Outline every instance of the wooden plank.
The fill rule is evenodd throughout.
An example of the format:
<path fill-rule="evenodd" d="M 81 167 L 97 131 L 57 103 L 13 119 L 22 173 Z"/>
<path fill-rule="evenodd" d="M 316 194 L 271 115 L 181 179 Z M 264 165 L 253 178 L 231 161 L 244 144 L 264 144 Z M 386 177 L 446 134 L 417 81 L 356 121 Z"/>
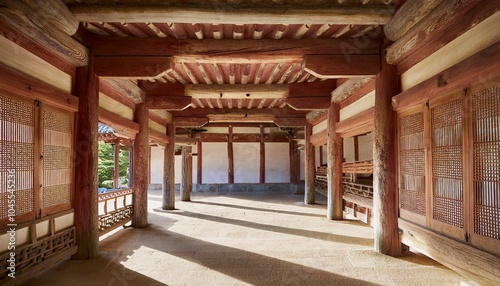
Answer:
<path fill-rule="evenodd" d="M 234 133 L 232 137 L 233 137 L 233 142 L 260 142 L 260 136 L 259 134 L 245 133 Z"/>
<path fill-rule="evenodd" d="M 359 90 L 372 81 L 373 77 L 367 77 L 363 78 L 356 78 L 350 79 L 345 82 L 336 88 L 331 94 L 331 98 L 332 102 L 339 103 L 345 100 L 354 94 Z"/>
<path fill-rule="evenodd" d="M 489 1 L 484 1 L 475 8 L 467 12 L 459 21 L 454 23 L 453 25 L 442 31 L 436 36 L 432 38 L 432 40 L 422 44 L 418 43 L 411 52 L 411 55 L 406 56 L 398 62 L 398 73 L 401 74 L 408 70 L 446 45 L 459 37 L 489 17 L 497 12 L 500 8 L 496 1 L 491 0 Z"/>
<path fill-rule="evenodd" d="M 170 122 L 167 127 L 167 135 L 169 138 L 169 142 L 166 147 L 164 153 L 164 169 L 163 178 L 162 201 L 162 210 L 175 210 L 175 127 L 174 122 Z"/>
<path fill-rule="evenodd" d="M 195 117 L 174 117 L 173 120 L 175 126 L 178 127 L 194 127 L 196 128 L 201 127 L 208 123 L 208 118 L 204 117 L 199 117 L 201 118 Z"/>
<path fill-rule="evenodd" d="M 160 132 L 150 129 L 149 130 L 149 137 L 154 140 L 160 143 L 168 144 L 169 140 L 169 137 L 166 135 Z"/>
<path fill-rule="evenodd" d="M 326 130 L 321 131 L 318 133 L 312 134 L 310 138 L 311 143 L 315 146 L 321 146 L 327 143 L 328 139 L 328 130 L 324 129 Z"/>
<path fill-rule="evenodd" d="M 358 205 L 362 206 L 366 208 L 372 209 L 373 207 L 373 199 L 368 198 L 359 196 L 353 194 L 347 193 L 346 192 L 343 196 L 343 199 L 347 201 L 352 202 Z"/>
<path fill-rule="evenodd" d="M 300 83 L 296 83 L 296 82 L 288 84 L 289 86 L 289 97 L 329 97 L 331 93 L 336 87 L 337 80 L 330 79 L 332 80 L 326 80 L 314 82 Z"/>
<path fill-rule="evenodd" d="M 139 79 L 149 79 L 157 77 L 168 72 L 173 69 L 174 64 L 170 57 L 144 57 L 134 56 L 132 57 L 96 57 L 95 66 L 95 72 L 98 76 L 103 77 Z"/>
<path fill-rule="evenodd" d="M 182 201 L 190 201 L 190 196 L 192 189 L 192 146 L 182 146 L 181 152 L 182 160 L 182 178 L 180 186 L 180 195 Z"/>
<path fill-rule="evenodd" d="M 447 0 L 442 0 L 440 4 L 435 7 L 432 11 L 423 18 L 404 35 L 400 38 L 387 49 L 387 62 L 391 64 L 397 64 L 410 55 L 421 46 L 436 39 L 439 34 L 459 21 L 476 6 L 480 4 L 484 0 L 469 0 L 465 1 Z"/>
<path fill-rule="evenodd" d="M 185 96 L 176 96 L 154 95 L 147 95 L 145 100 L 147 108 L 154 109 L 177 110 L 177 111 L 186 109 L 190 106 L 192 101 L 191 97 Z"/>
<path fill-rule="evenodd" d="M 274 122 L 278 127 L 298 127 L 305 126 L 306 124 L 306 119 L 304 118 L 276 118 L 275 117 Z"/>
<path fill-rule="evenodd" d="M 375 75 L 380 71 L 380 54 L 370 55 L 350 55 L 306 55 L 304 61 L 304 70 L 317 78 L 324 79 L 344 78 L 367 77 Z"/>
<path fill-rule="evenodd" d="M 259 183 L 264 184 L 266 180 L 265 179 L 265 143 L 264 139 L 265 131 L 263 126 L 261 126 L 260 129 L 260 154 L 259 173 Z"/>
<path fill-rule="evenodd" d="M 481 51 L 458 64 L 449 68 L 442 72 L 399 94 L 393 98 L 392 103 L 394 110 L 399 111 L 408 107 L 423 103 L 437 96 L 459 90 L 478 79 L 493 78 L 498 75 L 500 68 L 500 42 Z"/>
<path fill-rule="evenodd" d="M 327 132 L 328 136 L 327 145 L 327 162 L 328 166 L 327 171 L 328 180 L 327 193 L 327 219 L 332 220 L 343 220 L 343 201 L 342 197 L 343 193 L 342 177 L 343 177 L 342 169 L 343 155 L 343 146 L 342 139 L 335 129 L 340 117 L 340 107 L 337 103 L 332 103 L 329 111 Z"/>
<path fill-rule="evenodd" d="M 325 110 L 329 108 L 330 104 L 331 101 L 329 96 L 327 97 L 290 97 L 286 99 L 287 104 L 292 108 L 296 110 Z"/>
<path fill-rule="evenodd" d="M 89 67 L 77 68 L 77 93 L 80 99 L 79 103 L 78 122 L 76 137 L 76 151 L 77 158 L 75 158 L 75 194 L 73 200 L 73 204 L 75 211 L 76 240 L 78 248 L 77 253 L 72 257 L 75 259 L 87 259 L 97 257 L 99 253 L 98 212 L 97 196 L 98 180 L 98 159 L 96 155 L 98 151 L 98 91 L 99 81 L 92 71 L 92 61 Z"/>
<path fill-rule="evenodd" d="M 363 111 L 356 115 L 344 120 L 340 121 L 336 124 L 336 132 L 341 133 L 345 133 L 360 126 L 367 124 L 374 121 L 375 109 L 375 107 L 373 107 Z"/>
<path fill-rule="evenodd" d="M 130 120 L 124 118 L 118 115 L 103 109 L 99 107 L 98 112 L 98 117 L 100 122 L 111 127 L 116 131 L 121 132 L 128 134 L 137 134 L 139 131 L 139 124 Z"/>
<path fill-rule="evenodd" d="M 141 103 L 145 96 L 145 92 L 139 87 L 131 81 L 126 79 L 116 79 L 104 78 L 99 81 L 104 82 L 124 96 L 136 104 Z"/>
<path fill-rule="evenodd" d="M 341 110 L 347 107 L 368 94 L 375 91 L 375 78 L 371 78 L 373 79 L 367 83 L 360 88 L 355 91 L 348 97 L 344 100 L 340 102 L 340 104 Z"/>
<path fill-rule="evenodd" d="M 213 56 L 222 57 L 224 54 L 227 59 L 221 58 L 219 62 L 225 62 L 231 58 L 239 58 L 244 59 L 265 56 L 283 56 L 311 54 L 328 55 L 344 55 L 346 48 L 357 47 L 351 51 L 352 55 L 363 54 L 376 54 L 380 52 L 380 44 L 374 41 L 360 47 L 357 39 L 350 38 L 308 39 L 281 39 L 277 41 L 273 39 L 243 39 L 239 40 L 227 39 L 203 39 L 203 41 L 186 39 L 180 40 L 173 38 L 141 38 L 137 37 L 115 38 L 111 38 L 104 36 L 91 36 L 87 40 L 89 46 L 97 56 L 182 56 L 186 55 L 195 56 L 201 56 L 208 58 Z"/>
<path fill-rule="evenodd" d="M 359 126 L 355 128 L 353 128 L 339 135 L 343 138 L 349 138 L 354 136 L 363 135 L 374 130 L 374 122 L 370 122 Z"/>
<path fill-rule="evenodd" d="M 381 253 L 393 256 L 401 255 L 402 251 L 401 244 L 398 234 L 398 224 L 397 220 L 398 214 L 397 186 L 396 182 L 397 160 L 396 146 L 395 141 L 396 135 L 395 131 L 397 127 L 395 117 L 391 105 L 391 99 L 398 91 L 398 82 L 397 67 L 386 63 L 384 58 L 381 72 L 376 78 L 375 125 L 374 133 L 373 162 L 373 210 L 372 215 L 374 219 L 373 223 L 374 231 L 374 240 L 375 250 Z"/>
<path fill-rule="evenodd" d="M 304 202 L 307 204 L 315 204 L 315 177 L 316 173 L 315 160 L 315 148 L 311 141 L 312 129 L 312 125 L 308 122 L 305 128 L 305 156 L 304 160 L 305 162 L 305 193 Z"/>
<path fill-rule="evenodd" d="M 139 131 L 135 137 L 133 152 L 133 184 L 134 188 L 133 203 L 132 226 L 136 228 L 143 228 L 148 226 L 148 177 L 151 175 L 147 172 L 149 163 L 149 125 L 148 127 L 149 119 L 149 112 L 144 103 L 142 103 L 137 105 L 134 116 L 135 122 L 137 122 L 139 126 Z"/>
<path fill-rule="evenodd" d="M 135 109 L 135 102 L 125 95 L 121 93 L 121 91 L 116 89 L 116 87 L 111 85 L 108 81 L 101 79 L 100 78 L 99 86 L 100 92 L 104 94 L 110 98 L 124 105 L 133 110 Z"/>
<path fill-rule="evenodd" d="M 443 0 L 422 0 L 420 1 L 406 1 L 396 12 L 392 18 L 384 27 L 384 32 L 387 38 L 393 41 L 396 41 L 404 35 L 414 26 L 435 8 Z"/>
<path fill-rule="evenodd" d="M 233 85 L 186 85 L 185 90 L 185 95 L 193 98 L 206 99 L 223 99 L 227 98 L 234 99 L 257 99 L 280 98 L 286 98 L 289 94 L 289 89 L 288 85 L 284 84 L 277 85 L 271 84 L 251 85 L 235 84 Z"/>
<path fill-rule="evenodd" d="M 24 35 L 42 46 L 51 47 L 57 56 L 63 60 L 77 67 L 89 65 L 89 50 L 77 41 L 61 30 L 53 26 L 39 11 L 39 9 L 34 9 L 26 5 L 20 1 L 12 1 L 2 0 L 0 3 L 0 19 L 17 32 Z M 41 17 L 32 17 L 36 15 Z M 57 18 L 56 22 L 60 20 Z"/>
<path fill-rule="evenodd" d="M 0 78 L 0 91 L 8 95 L 21 95 L 32 99 L 36 99 L 62 109 L 73 112 L 78 112 L 79 101 L 78 97 L 63 92 L 45 83 L 17 71 L 0 63 L 0 74 L 2 75 Z"/>
<path fill-rule="evenodd" d="M 201 142 L 228 142 L 228 136 L 227 134 L 219 133 L 204 133 L 198 136 Z"/>
<path fill-rule="evenodd" d="M 401 238 L 401 242 L 411 247 L 415 247 L 419 251 L 449 268 L 482 285 L 496 285 L 500 284 L 500 258 L 487 252 L 474 248 L 469 245 L 436 233 L 423 227 L 418 226 L 403 219 L 398 219 L 399 228 L 402 229 Z"/>
<path fill-rule="evenodd" d="M 394 9 L 387 6 L 352 6 L 336 5 L 320 7 L 288 6 L 285 12 L 281 7 L 266 6 L 204 5 L 197 6 L 143 5 L 86 5 L 73 5 L 70 9 L 77 19 L 82 22 L 153 22 L 163 23 L 166 19 L 174 23 L 211 23 L 240 25 L 245 24 L 301 24 L 305 23 L 314 24 L 321 24 L 328 23 L 334 25 L 383 25 L 391 19 Z"/>

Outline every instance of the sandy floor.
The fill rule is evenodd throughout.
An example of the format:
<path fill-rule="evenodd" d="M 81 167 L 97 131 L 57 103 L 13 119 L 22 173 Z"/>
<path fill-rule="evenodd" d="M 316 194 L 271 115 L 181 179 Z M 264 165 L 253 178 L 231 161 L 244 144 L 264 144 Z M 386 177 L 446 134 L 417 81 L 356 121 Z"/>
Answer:
<path fill-rule="evenodd" d="M 144 229 L 121 229 L 101 239 L 102 257 L 85 261 L 66 261 L 28 281 L 27 285 L 233 285 L 459 285 L 467 279 L 418 253 L 411 253 L 401 258 L 393 258 L 372 252 L 373 234 L 372 228 L 354 220 L 330 221 L 325 219 L 325 198 L 318 198 L 318 204 L 310 206 L 302 204 L 303 196 L 284 194 L 242 193 L 192 194 L 192 202 L 176 202 L 176 211 L 164 212 L 154 212 L 160 205 L 161 197 L 159 191 L 150 191 L 149 202 L 149 227 Z"/>

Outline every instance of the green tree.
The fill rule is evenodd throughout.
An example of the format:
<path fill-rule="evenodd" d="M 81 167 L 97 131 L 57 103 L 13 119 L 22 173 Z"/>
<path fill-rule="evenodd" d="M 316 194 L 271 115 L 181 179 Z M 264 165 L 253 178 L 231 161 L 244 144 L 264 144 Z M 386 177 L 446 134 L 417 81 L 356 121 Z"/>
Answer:
<path fill-rule="evenodd" d="M 99 174 L 98 186 L 101 187 L 112 188 L 114 164 L 114 146 L 103 142 L 99 142 L 98 149 L 98 176 Z M 121 179 L 121 181 L 127 183 L 129 174 L 129 153 L 131 152 L 125 151 L 121 151 L 119 158 L 119 176 Z"/>

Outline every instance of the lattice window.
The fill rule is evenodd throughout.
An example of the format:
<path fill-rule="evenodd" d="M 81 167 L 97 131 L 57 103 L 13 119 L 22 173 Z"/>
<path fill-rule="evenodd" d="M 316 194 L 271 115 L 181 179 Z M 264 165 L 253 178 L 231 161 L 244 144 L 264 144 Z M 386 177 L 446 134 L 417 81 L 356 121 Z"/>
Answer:
<path fill-rule="evenodd" d="M 35 123 L 34 118 L 34 104 L 2 96 L 0 96 L 0 219 L 4 219 L 8 217 L 8 192 L 7 177 L 9 170 L 15 170 L 15 213 L 18 215 L 29 213 L 34 210 L 33 185 L 33 180 L 34 132 L 34 127 Z"/>
<path fill-rule="evenodd" d="M 400 198 L 400 208 L 405 210 L 425 216 L 426 211 L 425 194 L 425 163 L 424 140 L 424 118 L 423 113 L 417 113 L 400 118 L 399 122 L 400 128 L 399 140 L 400 160 L 400 186 L 399 190 Z"/>
<path fill-rule="evenodd" d="M 473 120 L 474 186 L 474 232 L 478 234 L 496 239 L 500 239 L 500 86 L 496 86 L 480 92 L 473 95 Z"/>
<path fill-rule="evenodd" d="M 463 228 L 463 169 L 462 124 L 462 105 L 461 100 L 455 100 L 431 109 L 432 148 L 432 174 L 433 196 L 433 219 L 451 225 L 458 227 Z"/>
<path fill-rule="evenodd" d="M 42 206 L 43 208 L 71 202 L 72 162 L 73 128 L 73 116 L 71 113 L 44 108 L 43 113 L 43 172 Z"/>

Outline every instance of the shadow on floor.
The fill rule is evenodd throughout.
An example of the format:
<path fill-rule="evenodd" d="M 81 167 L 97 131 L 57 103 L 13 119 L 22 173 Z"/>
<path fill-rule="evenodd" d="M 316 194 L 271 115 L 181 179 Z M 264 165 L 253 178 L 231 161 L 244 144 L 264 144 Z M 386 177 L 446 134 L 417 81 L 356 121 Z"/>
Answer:
<path fill-rule="evenodd" d="M 354 237 L 321 232 L 301 229 L 290 228 L 271 225 L 261 224 L 253 222 L 210 215 L 190 212 L 188 211 L 173 211 L 168 214 L 185 216 L 194 218 L 207 220 L 219 223 L 224 223 L 257 229 L 267 231 L 300 236 L 310 238 L 347 244 L 354 244 L 366 246 L 373 245 L 373 239 Z"/>

